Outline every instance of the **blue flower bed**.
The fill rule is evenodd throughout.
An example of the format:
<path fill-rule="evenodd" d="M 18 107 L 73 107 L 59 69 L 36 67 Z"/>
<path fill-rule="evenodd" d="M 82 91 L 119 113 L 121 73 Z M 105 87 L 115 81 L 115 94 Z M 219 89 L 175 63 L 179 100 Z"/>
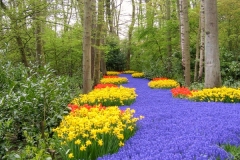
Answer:
<path fill-rule="evenodd" d="M 138 95 L 136 102 L 131 105 L 130 108 L 135 109 L 136 113 L 135 116 L 143 115 L 145 118 L 138 122 L 139 129 L 133 137 L 128 140 L 122 148 L 117 153 L 98 158 L 98 160 L 168 160 L 181 160 L 183 159 L 190 160 L 194 159 L 199 160 L 230 159 L 233 157 L 220 146 L 224 144 L 240 145 L 240 104 L 236 104 L 213 102 L 194 102 L 182 99 L 173 98 L 169 90 L 159 89 L 150 89 L 147 84 L 149 81 L 145 79 L 140 79 L 132 78 L 131 75 L 122 74 L 130 80 L 128 84 L 122 85 L 126 87 L 136 88 L 136 92 Z M 125 105 L 120 108 L 125 108 Z"/>

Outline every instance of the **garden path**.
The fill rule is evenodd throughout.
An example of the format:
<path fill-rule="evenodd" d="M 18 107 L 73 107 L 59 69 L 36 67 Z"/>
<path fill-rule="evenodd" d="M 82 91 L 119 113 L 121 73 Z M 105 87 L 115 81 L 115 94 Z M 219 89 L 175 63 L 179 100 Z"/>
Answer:
<path fill-rule="evenodd" d="M 132 78 L 130 74 L 121 74 L 120 77 L 128 77 L 129 83 L 122 85 L 126 87 L 135 88 L 138 96 L 135 102 L 130 106 L 122 106 L 119 108 L 123 109 L 129 107 L 136 110 L 135 116 L 143 115 L 145 118 L 138 122 L 139 129 L 133 137 L 128 140 L 122 148 L 117 153 L 99 158 L 97 160 L 191 160 L 195 159 L 198 160 L 227 159 L 230 155 L 220 147 L 220 145 L 229 143 L 235 145 L 240 145 L 240 104 L 221 103 L 211 102 L 194 102 L 183 99 L 173 98 L 170 91 L 166 89 L 152 89 L 148 87 L 148 79 Z"/>

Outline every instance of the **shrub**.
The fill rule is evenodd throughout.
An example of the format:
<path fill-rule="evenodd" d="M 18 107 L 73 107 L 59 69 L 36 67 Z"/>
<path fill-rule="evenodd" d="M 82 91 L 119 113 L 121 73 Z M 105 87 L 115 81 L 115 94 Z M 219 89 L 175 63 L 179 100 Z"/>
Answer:
<path fill-rule="evenodd" d="M 40 69 L 36 66 L 32 66 L 31 68 L 27 68 L 21 65 L 15 67 L 10 64 L 8 64 L 2 67 L 1 75 L 2 73 L 6 76 L 0 81 L 4 82 L 2 85 L 3 91 L 2 95 L 0 99 L 0 110 L 1 108 L 0 116 L 1 117 L 0 123 L 1 129 L 0 136 L 2 140 L 0 146 L 0 150 L 3 151 L 11 150 L 11 148 L 15 148 L 19 145 L 14 143 L 16 142 L 14 141 L 23 142 L 26 137 L 22 133 L 27 132 L 33 136 L 41 134 L 44 139 L 46 131 L 51 136 L 51 128 L 58 126 L 62 118 L 62 116 L 68 113 L 66 106 L 69 102 L 71 92 L 68 86 L 68 79 L 63 77 L 56 77 L 53 70 L 47 65 Z M 10 143 L 10 145 L 6 147 L 6 143 Z M 0 153 L 3 155 L 6 153 Z"/>

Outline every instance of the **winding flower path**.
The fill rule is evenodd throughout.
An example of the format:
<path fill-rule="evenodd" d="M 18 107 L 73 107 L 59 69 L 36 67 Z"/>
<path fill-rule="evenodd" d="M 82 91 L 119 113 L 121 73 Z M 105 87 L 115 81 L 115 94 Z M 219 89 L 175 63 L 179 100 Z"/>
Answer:
<path fill-rule="evenodd" d="M 120 76 L 128 78 L 129 83 L 122 86 L 136 88 L 136 92 L 138 96 L 135 102 L 130 106 L 121 106 L 122 109 L 129 107 L 136 110 L 135 116 L 143 115 L 145 118 L 138 122 L 139 129 L 133 137 L 128 140 L 122 148 L 117 153 L 99 158 L 97 160 L 196 160 L 213 160 L 218 158 L 221 159 L 231 159 L 231 155 L 221 148 L 220 145 L 229 143 L 235 145 L 240 145 L 240 104 L 221 103 L 209 102 L 193 102 L 186 100 L 174 98 L 172 96 L 170 90 L 158 89 L 152 89 L 147 86 L 149 80 L 145 79 L 133 78 L 127 74 L 121 74 Z"/>

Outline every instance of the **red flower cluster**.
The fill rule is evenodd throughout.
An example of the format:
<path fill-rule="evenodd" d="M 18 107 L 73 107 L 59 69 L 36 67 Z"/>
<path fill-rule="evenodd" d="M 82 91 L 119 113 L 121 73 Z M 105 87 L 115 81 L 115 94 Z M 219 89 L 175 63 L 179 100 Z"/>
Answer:
<path fill-rule="evenodd" d="M 173 96 L 173 97 L 177 97 L 182 98 L 187 97 L 192 95 L 191 91 L 187 88 L 185 87 L 178 87 L 171 89 L 171 92 Z"/>
<path fill-rule="evenodd" d="M 96 89 L 100 89 L 108 87 L 110 88 L 111 87 L 119 87 L 117 85 L 113 84 L 98 84 L 93 88 Z"/>
<path fill-rule="evenodd" d="M 103 76 L 103 78 L 118 78 L 118 76 Z"/>
<path fill-rule="evenodd" d="M 163 80 L 168 80 L 168 78 L 164 77 L 156 77 L 158 78 L 153 78 L 152 81 Z"/>
<path fill-rule="evenodd" d="M 74 111 L 80 108 L 78 107 L 80 106 L 72 104 L 68 104 L 69 109 L 70 107 L 71 112 L 75 112 Z"/>
<path fill-rule="evenodd" d="M 72 104 L 68 104 L 68 106 L 71 110 L 71 112 L 73 112 L 78 109 L 85 108 L 87 108 L 89 111 L 92 107 L 93 108 L 97 106 L 91 106 L 87 104 L 85 104 L 81 106 L 76 105 Z M 106 107 L 101 105 L 100 103 L 99 110 L 103 110 L 107 108 Z"/>

